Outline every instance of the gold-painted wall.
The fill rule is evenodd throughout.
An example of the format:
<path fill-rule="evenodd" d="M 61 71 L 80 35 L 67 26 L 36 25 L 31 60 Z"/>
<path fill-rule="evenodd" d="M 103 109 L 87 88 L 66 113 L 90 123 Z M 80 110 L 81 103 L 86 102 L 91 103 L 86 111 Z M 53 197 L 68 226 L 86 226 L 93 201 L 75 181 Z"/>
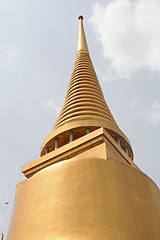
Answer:
<path fill-rule="evenodd" d="M 160 191 L 150 178 L 138 170 L 125 163 L 114 160 L 108 160 L 101 158 L 94 158 L 94 151 L 92 158 L 79 158 L 67 160 L 52 165 L 40 171 L 27 180 L 22 186 L 17 196 L 13 217 L 8 240 L 37 240 L 41 239 L 46 240 L 73 240 L 77 239 L 112 240 L 160 240 Z"/>

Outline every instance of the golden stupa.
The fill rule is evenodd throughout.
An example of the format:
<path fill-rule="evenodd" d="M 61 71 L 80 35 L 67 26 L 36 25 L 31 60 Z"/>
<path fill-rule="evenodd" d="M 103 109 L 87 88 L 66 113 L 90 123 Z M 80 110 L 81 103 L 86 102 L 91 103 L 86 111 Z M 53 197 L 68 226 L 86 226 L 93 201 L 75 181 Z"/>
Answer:
<path fill-rule="evenodd" d="M 160 240 L 160 192 L 156 184 L 137 167 L 133 162 L 133 152 L 129 141 L 125 135 L 120 129 L 114 119 L 106 103 L 93 66 L 89 54 L 83 27 L 83 16 L 79 17 L 80 22 L 77 55 L 75 64 L 66 97 L 64 105 L 52 132 L 47 136 L 42 146 L 41 157 L 23 166 L 22 171 L 27 178 L 26 180 L 18 184 L 17 189 L 14 211 L 9 233 L 8 240 L 97 240 Z"/>

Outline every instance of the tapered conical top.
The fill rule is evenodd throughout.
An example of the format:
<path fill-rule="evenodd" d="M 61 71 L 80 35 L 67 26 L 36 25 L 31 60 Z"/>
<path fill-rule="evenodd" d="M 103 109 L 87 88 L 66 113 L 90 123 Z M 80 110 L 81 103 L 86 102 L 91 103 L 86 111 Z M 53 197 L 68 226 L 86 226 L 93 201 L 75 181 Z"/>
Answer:
<path fill-rule="evenodd" d="M 130 144 L 127 138 L 124 134 L 119 128 L 114 119 L 106 103 L 94 69 L 92 62 L 90 58 L 86 40 L 83 25 L 83 18 L 81 15 L 79 18 L 80 23 L 79 28 L 77 55 L 75 64 L 66 96 L 65 102 L 61 112 L 57 120 L 53 130 L 45 140 L 42 147 L 42 156 L 45 152 L 45 148 L 51 145 L 50 149 L 54 148 L 52 141 L 58 138 L 59 146 L 63 146 L 65 144 L 69 141 L 68 137 L 70 131 L 74 132 L 73 140 L 76 139 L 85 134 L 85 129 L 89 129 L 92 131 L 103 126 L 116 140 L 117 136 L 123 139 L 123 145 L 130 148 Z"/>
<path fill-rule="evenodd" d="M 88 50 L 88 48 L 85 36 L 83 25 L 83 16 L 79 16 L 78 18 L 79 22 L 79 32 L 78 41 L 77 52 L 81 50 L 85 51 L 89 53 Z"/>

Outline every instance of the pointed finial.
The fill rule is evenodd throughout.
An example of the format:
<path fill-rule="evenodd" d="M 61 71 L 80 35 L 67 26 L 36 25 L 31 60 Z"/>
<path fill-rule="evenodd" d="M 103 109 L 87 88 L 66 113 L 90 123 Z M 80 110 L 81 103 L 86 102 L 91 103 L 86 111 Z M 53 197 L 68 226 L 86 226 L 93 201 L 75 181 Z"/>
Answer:
<path fill-rule="evenodd" d="M 86 40 L 83 26 L 83 21 L 82 23 L 83 19 L 83 17 L 81 14 L 78 18 L 78 20 L 80 20 L 79 30 L 78 43 L 77 52 L 81 50 L 84 50 L 89 53 L 88 50 L 88 48 Z"/>
<path fill-rule="evenodd" d="M 83 21 L 83 16 L 81 14 L 78 18 L 78 20 L 82 19 Z"/>

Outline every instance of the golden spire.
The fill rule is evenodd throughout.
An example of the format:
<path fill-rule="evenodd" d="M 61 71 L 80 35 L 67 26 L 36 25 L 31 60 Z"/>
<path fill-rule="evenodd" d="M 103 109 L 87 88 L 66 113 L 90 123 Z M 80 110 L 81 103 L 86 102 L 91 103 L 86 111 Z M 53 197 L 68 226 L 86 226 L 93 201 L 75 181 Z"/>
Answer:
<path fill-rule="evenodd" d="M 79 34 L 78 39 L 77 52 L 81 50 L 83 50 L 89 53 L 88 50 L 88 48 L 85 36 L 83 25 L 83 16 L 79 16 L 78 18 L 79 22 Z"/>
<path fill-rule="evenodd" d="M 80 20 L 78 42 L 77 55 L 73 71 L 69 85 L 64 105 L 52 131 L 45 140 L 42 146 L 42 150 L 41 154 L 44 155 L 45 153 L 45 149 L 49 147 L 51 151 L 56 147 L 57 143 L 54 143 L 56 138 L 59 142 L 59 146 L 63 146 L 65 144 L 69 141 L 67 137 L 70 131 L 74 132 L 74 140 L 78 138 L 78 133 L 81 127 L 81 132 L 85 132 L 84 128 L 88 128 L 92 131 L 98 128 L 103 127 L 110 133 L 113 138 L 121 138 L 121 142 L 123 142 L 123 148 L 128 147 L 132 156 L 132 152 L 129 141 L 123 132 L 119 128 L 114 119 L 107 105 L 105 100 L 97 77 L 91 60 L 89 54 L 82 21 L 84 17 L 80 16 L 78 19 Z"/>

